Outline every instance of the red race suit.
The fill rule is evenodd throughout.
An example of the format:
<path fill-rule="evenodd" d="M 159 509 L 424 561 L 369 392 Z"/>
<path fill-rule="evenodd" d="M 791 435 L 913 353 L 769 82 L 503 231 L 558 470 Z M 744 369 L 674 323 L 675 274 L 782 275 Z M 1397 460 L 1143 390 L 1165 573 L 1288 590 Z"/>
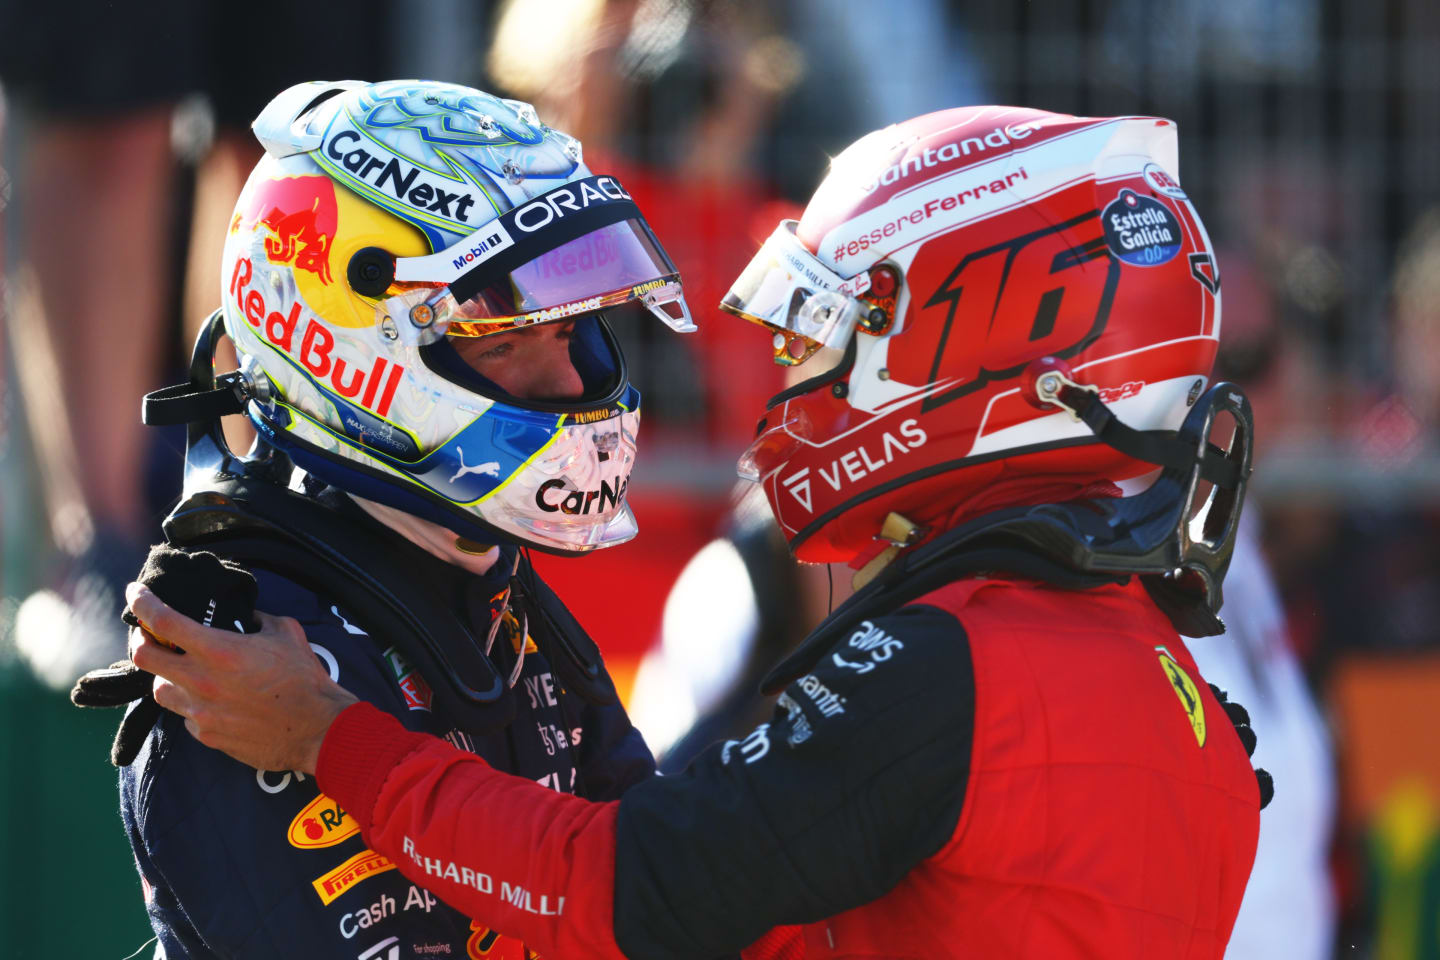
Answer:
<path fill-rule="evenodd" d="M 326 736 L 319 763 L 319 785 L 356 817 L 369 845 L 439 897 L 549 957 L 708 958 L 744 949 L 774 927 L 802 925 L 766 936 L 749 956 L 1221 958 L 1239 907 L 1259 836 L 1259 792 L 1244 747 L 1177 634 L 1136 580 L 1077 591 L 1023 580 L 966 577 L 842 634 L 781 696 L 771 719 L 743 739 L 713 745 L 683 775 L 648 779 L 609 804 L 563 795 L 497 771 L 439 739 L 406 731 L 390 717 L 362 703 L 343 712 Z"/>

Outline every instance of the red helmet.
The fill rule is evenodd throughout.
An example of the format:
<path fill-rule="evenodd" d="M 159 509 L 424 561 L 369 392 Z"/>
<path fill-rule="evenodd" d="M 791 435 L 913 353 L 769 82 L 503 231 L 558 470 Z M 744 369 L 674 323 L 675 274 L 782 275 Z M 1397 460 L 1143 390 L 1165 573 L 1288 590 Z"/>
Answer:
<path fill-rule="evenodd" d="M 783 222 L 733 286 L 721 307 L 773 329 L 776 363 L 825 368 L 773 399 L 740 472 L 763 483 L 777 519 L 799 559 L 818 562 L 850 559 L 871 545 L 892 510 L 922 526 L 941 524 L 955 508 L 998 481 L 1027 476 L 1081 482 L 1128 480 L 1154 468 L 1105 445 L 1064 409 L 1038 401 L 1033 383 L 1041 361 L 1097 391 L 1118 418 L 1139 430 L 1175 430 L 1208 382 L 1220 330 L 1220 277 L 1206 230 L 1178 182 L 1176 128 L 1169 120 L 1142 117 L 1084 118 L 1029 109 L 991 106 L 936 112 L 869 134 L 839 155 L 799 221 Z"/>

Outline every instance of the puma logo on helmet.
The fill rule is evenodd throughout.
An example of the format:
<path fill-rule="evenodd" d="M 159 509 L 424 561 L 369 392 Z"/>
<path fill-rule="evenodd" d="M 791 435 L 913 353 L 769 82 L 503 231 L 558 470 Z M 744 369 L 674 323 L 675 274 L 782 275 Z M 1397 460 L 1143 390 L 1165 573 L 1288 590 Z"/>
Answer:
<path fill-rule="evenodd" d="M 467 474 L 472 473 L 494 477 L 499 477 L 500 464 L 496 461 L 491 461 L 473 466 L 465 466 L 463 459 L 463 447 L 456 446 L 457 458 L 460 463 L 460 469 L 449 479 L 452 483 Z"/>

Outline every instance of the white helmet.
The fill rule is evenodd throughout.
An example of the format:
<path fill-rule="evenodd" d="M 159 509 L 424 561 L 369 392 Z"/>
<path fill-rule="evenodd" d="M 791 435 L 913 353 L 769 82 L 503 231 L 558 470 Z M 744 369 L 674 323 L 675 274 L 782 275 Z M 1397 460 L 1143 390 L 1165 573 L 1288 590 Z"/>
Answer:
<path fill-rule="evenodd" d="M 299 467 L 345 490 L 425 518 L 475 540 L 520 542 L 554 554 L 583 552 L 627 541 L 638 529 L 624 498 L 636 450 L 640 393 L 628 382 L 623 355 L 603 316 L 605 309 L 638 300 L 676 331 L 693 331 L 677 272 L 618 179 L 592 175 L 583 162 L 579 142 L 540 123 L 532 106 L 456 85 L 421 81 L 347 82 L 298 84 L 276 97 L 252 125 L 267 154 L 251 174 L 232 218 L 222 264 L 223 316 L 251 393 L 247 412 L 265 440 L 286 452 Z M 507 393 L 461 360 L 449 338 L 486 336 L 529 324 L 576 319 L 569 353 L 585 387 L 581 399 L 565 402 L 526 400 Z"/>

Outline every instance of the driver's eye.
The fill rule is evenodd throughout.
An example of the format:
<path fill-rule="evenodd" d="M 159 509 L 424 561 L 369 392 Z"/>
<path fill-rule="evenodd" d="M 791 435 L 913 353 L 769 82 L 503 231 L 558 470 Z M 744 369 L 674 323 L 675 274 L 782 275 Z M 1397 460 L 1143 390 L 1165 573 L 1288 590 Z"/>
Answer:
<path fill-rule="evenodd" d="M 490 360 L 497 359 L 506 355 L 512 351 L 514 347 L 514 343 L 506 341 L 498 343 L 494 346 L 478 355 L 477 359 L 484 360 Z"/>

